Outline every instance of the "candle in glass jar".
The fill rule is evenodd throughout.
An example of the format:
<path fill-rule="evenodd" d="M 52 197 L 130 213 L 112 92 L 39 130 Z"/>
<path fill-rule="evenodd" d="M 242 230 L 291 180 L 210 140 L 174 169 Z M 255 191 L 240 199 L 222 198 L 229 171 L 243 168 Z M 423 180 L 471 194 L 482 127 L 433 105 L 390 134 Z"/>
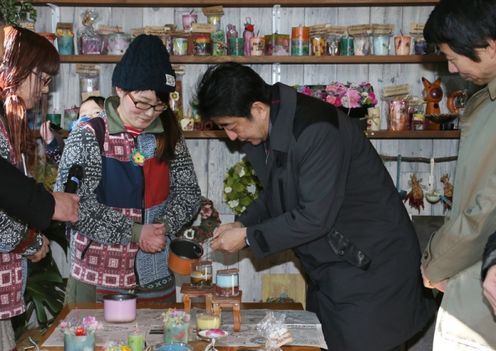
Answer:
<path fill-rule="evenodd" d="M 235 296 L 239 295 L 239 273 L 238 269 L 227 269 L 225 270 L 221 270 L 217 271 L 216 278 L 216 294 L 219 296 L 228 297 Z"/>
<path fill-rule="evenodd" d="M 143 334 L 139 333 L 139 331 L 137 330 L 128 335 L 128 346 L 130 347 L 131 351 L 143 351 L 144 349 L 145 343 L 145 339 Z"/>
<path fill-rule="evenodd" d="M 395 53 L 397 55 L 410 55 L 411 47 L 411 42 L 412 38 L 409 36 L 402 35 L 398 35 L 394 37 Z"/>

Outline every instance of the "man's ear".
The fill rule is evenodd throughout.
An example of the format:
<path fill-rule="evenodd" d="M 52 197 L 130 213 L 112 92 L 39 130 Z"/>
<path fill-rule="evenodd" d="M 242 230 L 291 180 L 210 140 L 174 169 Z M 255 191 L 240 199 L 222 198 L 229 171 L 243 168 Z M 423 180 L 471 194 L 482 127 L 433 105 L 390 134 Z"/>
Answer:
<path fill-rule="evenodd" d="M 486 49 L 488 50 L 488 54 L 489 54 L 491 58 L 496 58 L 496 40 L 492 39 L 489 39 L 488 41 L 488 45 Z"/>
<path fill-rule="evenodd" d="M 252 116 L 256 116 L 260 117 L 267 118 L 270 116 L 270 107 L 264 103 L 259 101 L 255 101 L 254 103 L 253 101 L 251 108 L 251 112 Z"/>

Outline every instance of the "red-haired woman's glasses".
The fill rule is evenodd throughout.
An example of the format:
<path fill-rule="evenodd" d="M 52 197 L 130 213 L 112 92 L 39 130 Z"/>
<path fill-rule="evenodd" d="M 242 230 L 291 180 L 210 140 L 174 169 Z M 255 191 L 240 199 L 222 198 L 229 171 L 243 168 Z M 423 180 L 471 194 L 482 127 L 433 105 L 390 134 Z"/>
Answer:
<path fill-rule="evenodd" d="M 161 112 L 167 109 L 167 105 L 163 103 L 159 104 L 153 105 L 140 101 L 136 101 L 130 92 L 128 95 L 133 103 L 137 109 L 145 111 L 152 109 L 156 112 Z"/>
<path fill-rule="evenodd" d="M 44 77 L 43 73 L 38 72 L 34 71 L 32 71 L 33 75 L 34 73 L 38 79 L 40 79 L 41 82 L 44 87 L 48 86 L 51 81 L 52 81 L 52 77 L 48 75 L 45 75 Z"/>

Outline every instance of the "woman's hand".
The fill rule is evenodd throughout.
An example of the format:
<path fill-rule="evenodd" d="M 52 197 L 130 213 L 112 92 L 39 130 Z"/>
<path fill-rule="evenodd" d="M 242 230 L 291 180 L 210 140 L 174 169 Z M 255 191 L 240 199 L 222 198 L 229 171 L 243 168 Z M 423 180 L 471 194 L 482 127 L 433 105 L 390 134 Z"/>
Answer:
<path fill-rule="evenodd" d="M 38 262 L 44 258 L 47 254 L 49 251 L 49 241 L 43 234 L 42 237 L 43 243 L 40 249 L 34 254 L 28 257 L 29 260 L 34 263 Z"/>

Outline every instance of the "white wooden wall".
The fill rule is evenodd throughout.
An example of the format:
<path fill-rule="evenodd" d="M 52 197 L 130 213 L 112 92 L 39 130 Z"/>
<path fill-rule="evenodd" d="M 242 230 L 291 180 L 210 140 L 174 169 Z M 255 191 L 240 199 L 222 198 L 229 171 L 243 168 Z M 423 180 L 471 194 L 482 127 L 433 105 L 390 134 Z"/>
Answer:
<path fill-rule="evenodd" d="M 350 82 L 370 81 L 379 95 L 383 86 L 407 83 L 411 85 L 413 94 L 420 95 L 422 90 L 421 77 L 425 77 L 432 81 L 440 75 L 447 76 L 445 64 L 370 64 L 344 65 L 282 65 L 281 82 L 288 84 L 325 84 L 333 81 Z M 281 14 L 281 33 L 289 33 L 292 26 L 327 23 L 343 25 L 370 23 L 391 23 L 395 25 L 395 33 L 408 33 L 410 22 L 425 22 L 433 7 L 355 7 L 351 8 L 283 8 Z M 233 218 L 229 209 L 222 201 L 223 176 L 227 169 L 242 157 L 232 143 L 222 140 L 189 140 L 188 143 L 203 194 L 212 200 L 226 222 Z M 257 301 L 261 299 L 261 273 L 291 273 L 297 271 L 292 254 L 286 253 L 256 262 L 247 251 L 237 255 L 214 254 L 217 268 L 228 266 L 239 266 L 244 301 Z M 127 33 L 132 28 L 170 23 L 175 23 L 181 29 L 181 14 L 192 10 L 188 8 L 108 8 L 96 8 L 100 16 L 99 23 L 110 25 L 120 25 Z M 392 155 L 432 157 L 453 156 L 457 154 L 458 140 L 374 140 L 373 144 L 380 154 Z M 51 111 L 62 113 L 64 108 L 79 104 L 79 81 L 73 64 L 62 64 L 50 101 Z M 246 18 L 250 17 L 256 31 L 265 34 L 272 33 L 272 8 L 226 8 L 221 24 L 224 28 L 229 23 L 235 24 L 240 35 Z M 207 65 L 187 65 L 183 82 L 185 110 L 194 93 L 197 80 L 206 69 Z M 400 182 L 401 189 L 409 189 L 408 180 L 412 171 L 427 184 L 430 164 L 402 162 Z M 49 7 L 38 7 L 37 31 L 53 31 L 56 21 Z M 60 7 L 60 17 L 58 21 L 75 23 L 76 27 L 80 27 L 82 11 L 90 8 L 80 7 Z M 114 64 L 101 64 L 100 84 L 102 95 L 107 96 L 112 93 L 111 76 Z M 441 190 L 440 176 L 447 172 L 453 180 L 455 162 L 437 164 L 435 175 L 437 188 Z M 272 82 L 271 65 L 253 65 L 253 68 L 268 82 Z M 426 200 L 421 215 L 442 214 L 442 206 L 438 204 L 432 206 Z M 393 179 L 396 179 L 396 162 L 387 162 L 386 165 Z M 385 104 L 381 101 L 382 127 L 386 128 Z M 200 8 L 196 8 L 200 22 L 207 22 Z M 452 86 L 464 87 L 451 78 Z M 407 206 L 408 211 L 413 214 L 419 213 Z M 67 275 L 67 266 L 62 269 Z"/>

